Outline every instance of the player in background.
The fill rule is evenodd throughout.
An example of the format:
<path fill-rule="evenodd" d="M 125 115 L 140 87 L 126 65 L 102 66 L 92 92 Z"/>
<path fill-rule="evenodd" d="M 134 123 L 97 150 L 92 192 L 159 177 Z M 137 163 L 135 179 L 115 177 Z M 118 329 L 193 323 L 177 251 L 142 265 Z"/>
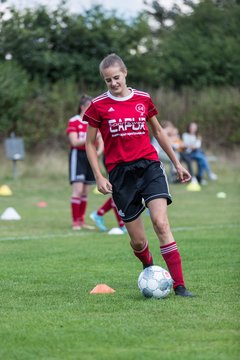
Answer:
<path fill-rule="evenodd" d="M 88 123 L 82 119 L 84 112 L 89 106 L 92 98 L 84 94 L 80 99 L 77 114 L 69 119 L 66 131 L 68 135 L 71 147 L 69 157 L 69 180 L 72 187 L 72 193 L 70 202 L 72 218 L 72 229 L 77 230 L 86 229 L 93 230 L 94 227 L 85 223 L 85 215 L 87 207 L 88 195 L 90 189 L 90 185 L 95 184 L 95 179 L 91 167 L 87 158 L 85 146 L 87 129 Z M 98 134 L 97 139 L 98 146 L 96 151 L 98 157 L 103 152 L 103 143 L 100 134 Z"/>
<path fill-rule="evenodd" d="M 100 73 L 107 87 L 108 91 L 92 100 L 91 104 L 86 111 L 83 118 L 89 123 L 87 133 L 86 150 L 96 181 L 98 190 L 104 194 L 111 194 L 118 209 L 119 214 L 124 222 L 130 237 L 130 244 L 136 257 L 141 261 L 144 268 L 153 265 L 153 260 L 145 233 L 143 222 L 140 215 L 144 210 L 146 205 L 149 209 L 152 224 L 160 243 L 160 251 L 165 261 L 174 282 L 174 290 L 176 295 L 187 297 L 194 295 L 186 289 L 183 273 L 180 254 L 170 228 L 167 212 L 167 205 L 172 202 L 164 169 L 156 151 L 150 141 L 147 124 L 148 122 L 153 134 L 176 168 L 179 179 L 182 183 L 188 182 L 192 177 L 185 168 L 181 165 L 174 152 L 168 139 L 156 117 L 158 112 L 148 93 L 129 88 L 126 83 L 127 69 L 121 58 L 115 54 L 110 54 L 102 60 L 99 67 Z M 100 130 L 104 143 L 105 162 L 109 175 L 109 180 L 102 175 L 98 160 L 95 143 L 98 130 Z"/>
<path fill-rule="evenodd" d="M 94 221 L 99 230 L 104 232 L 108 231 L 107 227 L 105 226 L 104 219 L 104 215 L 107 213 L 111 210 L 114 212 L 119 228 L 122 232 L 122 234 L 126 234 L 127 230 L 123 221 L 119 215 L 116 206 L 112 197 L 111 197 L 103 203 L 96 211 L 94 211 L 90 214 L 90 218 Z M 103 165 L 107 172 L 107 169 L 105 163 L 105 156 L 103 156 Z"/>
<path fill-rule="evenodd" d="M 113 210 L 120 230 L 121 230 L 123 235 L 124 234 L 128 232 L 127 231 L 124 223 L 120 216 L 119 217 L 118 211 L 112 197 L 111 197 L 106 201 L 105 201 L 103 205 L 102 205 L 95 211 L 90 214 L 90 218 L 94 221 L 96 225 L 99 229 L 100 230 L 104 232 L 108 231 L 107 227 L 105 226 L 104 219 L 104 215 L 111 210 Z"/>

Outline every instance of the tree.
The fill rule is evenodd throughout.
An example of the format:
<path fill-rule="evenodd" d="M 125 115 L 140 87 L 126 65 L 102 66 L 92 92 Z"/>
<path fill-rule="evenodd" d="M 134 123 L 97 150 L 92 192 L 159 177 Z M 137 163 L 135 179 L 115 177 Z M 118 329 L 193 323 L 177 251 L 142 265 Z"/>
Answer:
<path fill-rule="evenodd" d="M 19 65 L 14 62 L 6 62 L 4 63 L 0 62 L 0 133 L 5 136 L 9 135 L 11 131 L 15 132 L 18 128 L 18 124 L 21 120 L 20 116 L 21 112 L 24 102 L 27 98 L 29 91 L 29 80 L 27 74 Z"/>
<path fill-rule="evenodd" d="M 133 73 L 133 78 L 141 82 L 148 79 L 154 66 L 146 66 L 146 58 L 141 58 L 142 54 L 148 51 L 148 46 L 154 46 L 146 15 L 141 14 L 135 18 L 127 20 L 118 16 L 112 11 L 107 11 L 100 5 L 94 6 L 81 14 L 70 15 L 62 4 L 57 10 L 50 12 L 44 7 L 40 7 L 33 11 L 28 9 L 23 12 L 19 12 L 14 9 L 11 10 L 11 18 L 1 21 L 0 58 L 4 62 L 7 53 L 27 71 L 32 79 L 38 77 L 43 82 L 49 82 L 53 83 L 61 79 L 74 78 L 84 86 L 88 85 L 91 89 L 99 86 L 98 63 L 110 52 L 116 52 L 126 59 L 133 63 L 134 55 L 138 56 L 138 62 L 146 67 L 146 72 Z"/>
<path fill-rule="evenodd" d="M 179 88 L 186 85 L 200 88 L 211 85 L 220 86 L 225 85 L 240 86 L 240 35 L 239 31 L 240 25 L 240 7 L 237 3 L 230 5 L 216 4 L 210 0 L 203 0 L 198 5 L 194 4 L 194 11 L 187 15 L 180 14 L 175 18 L 175 22 L 171 29 L 165 30 L 161 45 L 159 49 L 161 58 L 159 73 L 162 84 Z"/>

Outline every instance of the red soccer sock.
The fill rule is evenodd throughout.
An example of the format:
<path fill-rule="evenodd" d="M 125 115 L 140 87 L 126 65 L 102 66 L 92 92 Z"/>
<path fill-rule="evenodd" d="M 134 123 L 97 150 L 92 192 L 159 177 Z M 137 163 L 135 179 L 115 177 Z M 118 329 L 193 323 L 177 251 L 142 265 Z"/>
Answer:
<path fill-rule="evenodd" d="M 176 242 L 172 242 L 172 243 L 162 246 L 160 246 L 160 250 L 163 257 L 165 261 L 174 283 L 173 288 L 178 287 L 176 286 L 181 285 L 185 286 L 183 275 L 181 259 L 180 254 L 177 247 Z"/>
<path fill-rule="evenodd" d="M 134 255 L 141 261 L 144 266 L 149 266 L 153 265 L 153 260 L 151 252 L 149 250 L 148 242 L 146 242 L 142 250 L 136 251 L 138 250 L 133 249 Z"/>
<path fill-rule="evenodd" d="M 86 196 L 82 196 L 80 200 L 81 202 L 80 201 L 79 212 L 79 218 L 81 223 L 84 223 L 85 219 L 85 214 L 87 206 L 88 197 Z"/>
<path fill-rule="evenodd" d="M 124 223 L 120 216 L 119 217 L 118 211 L 114 202 L 112 198 L 112 207 L 116 217 L 119 227 L 123 227 L 124 225 Z"/>
<path fill-rule="evenodd" d="M 76 224 L 77 223 L 79 222 L 79 215 L 80 201 L 81 203 L 80 197 L 71 197 L 71 208 L 72 218 L 72 222 Z"/>
<path fill-rule="evenodd" d="M 97 215 L 102 216 L 106 213 L 112 209 L 112 198 L 109 198 L 97 211 Z"/>

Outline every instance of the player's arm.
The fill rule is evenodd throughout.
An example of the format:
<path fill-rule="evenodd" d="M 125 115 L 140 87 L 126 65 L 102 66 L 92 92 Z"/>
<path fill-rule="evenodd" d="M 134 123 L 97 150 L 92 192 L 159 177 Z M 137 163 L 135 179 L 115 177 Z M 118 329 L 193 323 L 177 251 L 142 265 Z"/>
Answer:
<path fill-rule="evenodd" d="M 182 183 L 187 182 L 191 179 L 191 175 L 188 172 L 181 164 L 176 156 L 176 155 L 172 147 L 167 135 L 161 126 L 159 122 L 156 117 L 155 115 L 148 120 L 148 122 L 151 128 L 153 136 L 155 137 L 161 147 L 166 153 L 174 165 L 178 173 L 178 175 L 179 179 Z"/>
<path fill-rule="evenodd" d="M 104 145 L 102 137 L 99 131 L 97 134 L 97 153 L 98 157 L 103 154 L 104 149 Z"/>
<path fill-rule="evenodd" d="M 98 156 L 95 144 L 96 144 L 96 141 L 98 129 L 88 125 L 87 135 L 86 142 L 86 150 L 88 159 L 95 177 L 97 185 L 98 191 L 104 194 L 108 194 L 112 192 L 112 186 L 110 182 L 102 175 L 98 161 Z"/>
<path fill-rule="evenodd" d="M 78 134 L 77 132 L 70 132 L 68 135 L 71 146 L 76 147 L 82 146 L 84 145 L 86 140 L 84 139 L 79 140 L 81 139 L 79 139 Z"/>

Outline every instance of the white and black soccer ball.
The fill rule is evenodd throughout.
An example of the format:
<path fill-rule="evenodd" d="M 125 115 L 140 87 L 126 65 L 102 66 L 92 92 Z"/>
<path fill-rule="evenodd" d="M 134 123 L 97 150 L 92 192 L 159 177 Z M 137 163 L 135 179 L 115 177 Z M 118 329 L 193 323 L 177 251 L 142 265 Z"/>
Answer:
<path fill-rule="evenodd" d="M 159 299 L 167 297 L 171 290 L 173 285 L 173 281 L 168 271 L 163 268 L 159 266 L 151 266 L 144 269 L 140 274 L 138 280 L 138 286 L 141 292 L 145 297 L 150 298 L 155 298 Z"/>

